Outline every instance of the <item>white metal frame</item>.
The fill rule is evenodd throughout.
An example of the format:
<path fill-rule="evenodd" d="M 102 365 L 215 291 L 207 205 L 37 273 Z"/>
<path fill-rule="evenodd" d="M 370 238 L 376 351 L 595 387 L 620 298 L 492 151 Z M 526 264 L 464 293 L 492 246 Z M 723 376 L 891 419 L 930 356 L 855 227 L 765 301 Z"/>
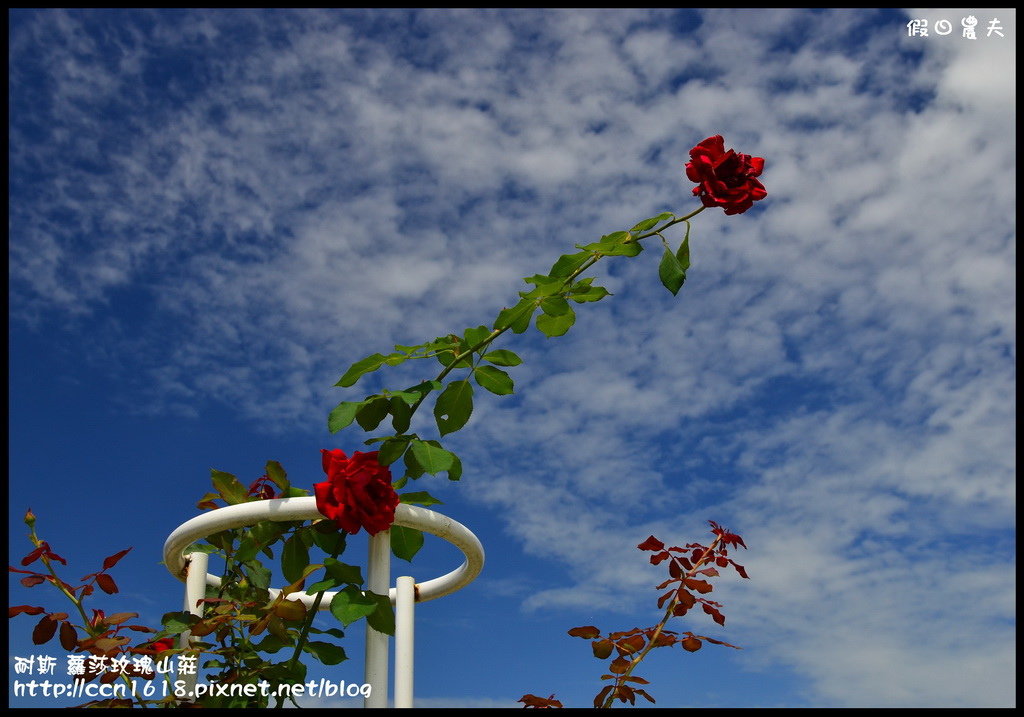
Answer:
<path fill-rule="evenodd" d="M 461 566 L 446 575 L 418 584 L 409 576 L 399 577 L 394 588 L 390 587 L 390 530 L 370 536 L 367 589 L 378 594 L 387 594 L 396 608 L 395 707 L 411 707 L 413 690 L 414 604 L 450 595 L 473 581 L 484 565 L 484 550 L 477 537 L 464 525 L 431 510 L 400 503 L 396 508 L 394 525 L 418 529 L 441 538 L 459 548 L 466 558 Z M 202 614 L 197 602 L 204 597 L 207 585 L 220 586 L 220 577 L 207 573 L 209 555 L 197 552 L 185 555 L 184 551 L 192 544 L 216 532 L 247 526 L 263 521 L 297 521 L 324 518 L 317 509 L 314 496 L 256 501 L 224 507 L 196 517 L 179 526 L 166 540 L 163 552 L 165 565 L 175 577 L 186 584 L 185 609 L 193 614 Z M 370 695 L 364 701 L 364 707 L 386 707 L 388 692 L 388 636 L 367 626 L 365 683 L 371 685 Z M 310 608 L 316 596 L 293 592 L 289 597 L 301 600 Z M 320 605 L 321 610 L 328 609 L 335 592 L 327 591 Z M 187 687 L 191 691 L 195 686 L 196 676 L 185 676 Z M 188 632 L 182 634 L 179 646 L 190 645 Z M 275 598 L 279 591 L 271 589 L 271 596 Z"/>

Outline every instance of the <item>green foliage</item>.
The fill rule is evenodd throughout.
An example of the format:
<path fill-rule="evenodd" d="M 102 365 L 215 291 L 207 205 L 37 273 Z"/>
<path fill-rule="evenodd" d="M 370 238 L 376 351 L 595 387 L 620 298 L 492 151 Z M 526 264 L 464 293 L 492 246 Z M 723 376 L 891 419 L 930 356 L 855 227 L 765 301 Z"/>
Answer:
<path fill-rule="evenodd" d="M 516 334 L 523 334 L 529 327 L 533 312 L 537 309 L 537 305 L 533 300 L 529 299 L 523 298 L 514 307 L 503 309 L 499 314 L 494 324 L 495 331 L 503 331 L 510 329 Z"/>
<path fill-rule="evenodd" d="M 686 270 L 690 267 L 689 248 L 689 225 L 687 221 L 687 230 L 683 241 L 676 252 L 672 252 L 666 242 L 665 251 L 659 266 L 659 277 L 663 285 L 676 295 L 686 279 Z"/>
<path fill-rule="evenodd" d="M 417 504 L 426 507 L 433 505 L 438 505 L 443 504 L 441 500 L 436 499 L 427 492 L 423 491 L 419 492 L 413 492 L 400 495 L 400 499 L 401 503 L 410 504 Z"/>
<path fill-rule="evenodd" d="M 413 558 L 423 546 L 424 542 L 424 536 L 422 531 L 403 526 L 393 525 L 390 530 L 390 544 L 392 552 L 398 558 L 411 562 Z"/>
<path fill-rule="evenodd" d="M 493 366 L 480 366 L 474 369 L 473 375 L 478 385 L 495 394 L 500 395 L 507 395 L 513 393 L 513 381 L 507 373 Z"/>
<path fill-rule="evenodd" d="M 219 556 L 224 564 L 219 588 L 209 588 L 196 607 L 200 614 L 183 611 L 164 614 L 159 630 L 129 623 L 137 614 L 95 612 L 89 619 L 81 601 L 98 587 L 105 593 L 117 592 L 116 582 L 106 573 L 129 551 L 123 551 L 104 559 L 103 569 L 82 579 L 86 582 L 76 587 L 56 577 L 51 565 L 65 561 L 35 536 L 35 517 L 29 513 L 35 550 L 22 561 L 23 566 L 41 558 L 50 571 L 49 575 L 23 570 L 11 570 L 28 574 L 25 586 L 55 582 L 75 605 L 83 624 L 75 627 L 66 613 L 51 613 L 29 605 L 11 609 L 11 617 L 21 614 L 43 615 L 32 634 L 37 645 L 58 636 L 62 649 L 117 657 L 127 664 L 133 654 L 158 654 L 151 646 L 131 646 L 132 639 L 121 630 L 144 634 L 146 643 L 160 643 L 161 656 L 186 651 L 199 659 L 206 684 L 254 685 L 266 682 L 272 694 L 281 686 L 302 683 L 308 669 L 298 658 L 307 654 L 327 665 L 337 665 L 348 658 L 336 640 L 344 637 L 343 630 L 314 628 L 313 623 L 326 590 L 338 590 L 328 611 L 345 626 L 363 618 L 376 630 L 394 634 L 394 615 L 388 598 L 364 590 L 361 569 L 337 559 L 346 547 L 345 536 L 329 521 L 260 521 L 248 527 L 224 530 L 209 536 L 206 543 L 190 546 L 189 552 Z M 246 488 L 235 476 L 219 470 L 210 471 L 214 490 L 200 501 L 200 507 L 211 508 L 217 500 L 233 505 L 280 496 L 289 497 L 306 493 L 291 486 L 279 462 L 268 461 L 265 474 Z M 202 707 L 268 707 L 270 702 L 264 690 L 256 689 L 240 697 L 210 693 L 199 699 Z M 400 556 L 411 560 L 423 535 L 397 528 Z M 418 445 L 426 446 L 433 470 L 441 457 L 450 472 L 458 460 L 439 446 L 417 440 Z M 173 695 L 155 700 L 131 693 L 138 705 L 174 705 Z M 274 560 L 277 551 L 281 578 L 286 584 L 273 593 L 274 576 L 267 559 Z M 133 699 L 112 699 L 97 701 L 89 706 L 117 707 L 132 706 Z M 430 504 L 438 502 L 425 492 L 408 494 L 407 501 Z M 189 648 L 174 648 L 171 639 L 188 634 Z M 311 608 L 297 598 L 302 594 L 315 595 Z M 324 553 L 319 562 L 311 561 L 313 549 Z M 321 577 L 306 589 L 305 582 L 319 573 Z"/>
<path fill-rule="evenodd" d="M 457 458 L 454 454 L 444 449 L 435 441 L 412 440 L 411 445 L 411 453 L 417 463 L 425 472 L 435 475 L 442 471 L 451 471 L 456 464 Z M 449 475 L 452 480 L 456 480 Z"/>
<path fill-rule="evenodd" d="M 440 435 L 443 436 L 461 429 L 468 422 L 473 410 L 473 389 L 467 378 L 449 383 L 439 396 L 435 404 L 434 415 Z"/>
<path fill-rule="evenodd" d="M 566 334 L 575 322 L 575 312 L 566 305 L 567 310 L 560 313 L 548 313 L 548 311 L 537 317 L 536 325 L 538 330 L 545 334 L 548 338 L 560 336 Z M 554 310 L 561 311 L 560 305 Z M 546 308 L 542 304 L 542 309 Z"/>
<path fill-rule="evenodd" d="M 515 305 L 501 309 L 491 328 L 479 325 L 414 346 L 397 345 L 391 354 L 375 353 L 353 363 L 336 385 L 349 388 L 365 375 L 387 365 L 396 366 L 408 360 L 434 358 L 442 368 L 436 377 L 404 391 L 386 390 L 358 401 L 342 401 L 330 412 L 327 426 L 333 434 L 356 423 L 366 432 L 376 431 L 389 415 L 394 434 L 371 439 L 367 443 L 381 442 L 379 460 L 384 465 L 391 465 L 404 456 L 406 470 L 400 482 L 448 469 L 450 479 L 458 480 L 462 465 L 433 449 L 431 443 L 409 433 L 416 412 L 434 391 L 438 391 L 432 411 L 440 438 L 455 432 L 467 425 L 474 411 L 474 384 L 498 396 L 514 394 L 514 379 L 505 369 L 521 365 L 522 359 L 510 349 L 494 348 L 494 342 L 506 333 L 523 334 L 533 322 L 539 332 L 548 338 L 563 336 L 576 324 L 575 305 L 597 302 L 612 294 L 583 274 L 603 257 L 637 257 L 643 252 L 643 241 L 681 222 L 687 222 L 687 234 L 677 252 L 666 250 L 657 269 L 662 283 L 676 295 L 682 286 L 689 263 L 689 219 L 703 208 L 681 218 L 667 211 L 639 222 L 630 230 L 613 232 L 590 244 L 576 245 L 577 251 L 560 255 L 547 274 L 534 274 L 523 279 L 530 288 L 521 292 Z M 444 383 L 449 374 L 463 370 L 469 371 Z"/>
<path fill-rule="evenodd" d="M 330 604 L 330 612 L 346 627 L 358 620 L 375 613 L 378 608 L 377 602 L 369 595 L 362 592 L 356 587 L 350 585 L 335 595 Z"/>

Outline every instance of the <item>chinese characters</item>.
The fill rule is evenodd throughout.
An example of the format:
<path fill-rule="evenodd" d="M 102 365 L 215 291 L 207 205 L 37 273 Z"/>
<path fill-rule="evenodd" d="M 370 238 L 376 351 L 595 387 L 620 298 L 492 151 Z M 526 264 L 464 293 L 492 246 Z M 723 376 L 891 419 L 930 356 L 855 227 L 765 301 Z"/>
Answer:
<path fill-rule="evenodd" d="M 962 31 L 960 36 L 964 39 L 971 40 L 978 40 L 978 31 L 979 19 L 971 14 L 959 20 Z M 928 19 L 911 19 L 906 25 L 908 37 L 929 37 Z M 947 19 L 943 18 L 936 21 L 931 29 L 937 36 L 947 36 L 953 33 L 954 25 Z M 986 37 L 1005 37 L 1001 21 L 997 18 L 992 18 L 985 27 Z"/>

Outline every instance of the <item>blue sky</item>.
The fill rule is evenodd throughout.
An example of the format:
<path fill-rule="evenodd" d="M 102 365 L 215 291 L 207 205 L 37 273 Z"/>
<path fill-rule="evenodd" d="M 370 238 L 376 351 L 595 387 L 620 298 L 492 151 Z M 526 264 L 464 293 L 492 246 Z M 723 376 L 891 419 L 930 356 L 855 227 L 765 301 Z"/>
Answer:
<path fill-rule="evenodd" d="M 641 670 L 660 706 L 749 707 L 1015 706 L 1015 13 L 1011 10 L 462 10 L 235 11 L 9 10 L 10 562 L 29 551 L 21 516 L 31 506 L 41 534 L 80 576 L 98 569 L 102 557 L 135 546 L 114 572 L 123 592 L 94 606 L 136 612 L 150 625 L 181 604 L 180 586 L 158 562 L 166 535 L 196 512 L 213 467 L 252 481 L 275 459 L 301 487 L 321 480 L 320 448 L 360 449 L 366 436 L 356 427 L 329 435 L 325 417 L 337 403 L 430 377 L 433 370 L 408 366 L 345 390 L 332 386 L 353 360 L 487 323 L 560 254 L 661 212 L 696 209 L 683 169 L 691 146 L 715 133 L 739 151 L 766 158 L 767 199 L 739 217 L 708 210 L 693 221 L 689 280 L 675 299 L 657 283 L 658 249 L 595 268 L 614 297 L 579 307 L 577 325 L 562 339 L 524 333 L 500 344 L 521 354 L 514 397 L 479 396 L 471 423 L 445 440 L 466 466 L 463 481 L 420 480 L 485 546 L 488 564 L 473 586 L 418 611 L 416 703 L 425 706 L 512 706 L 523 693 L 556 694 L 566 705 L 589 706 L 604 668 L 567 629 L 589 623 L 610 631 L 654 624 L 660 572 L 634 547 L 651 533 L 672 544 L 706 539 L 709 518 L 744 536 L 749 580 L 722 578 L 713 596 L 724 604 L 725 629 L 698 615 L 675 625 L 744 647 L 654 652 Z M 427 580 L 459 564 L 455 550 L 430 541 L 409 572 Z M 359 682 L 361 635 L 354 629 L 346 646 L 354 659 L 324 673 Z M 51 654 L 28 643 L 31 619 L 12 622 L 11 655 Z M 953 21 L 949 36 L 907 37 L 910 18 Z M 11 578 L 12 604 L 61 604 L 38 588 L 27 591 Z M 978 39 L 960 37 L 959 20 L 978 17 Z M 984 32 L 997 18 L 1004 36 Z"/>

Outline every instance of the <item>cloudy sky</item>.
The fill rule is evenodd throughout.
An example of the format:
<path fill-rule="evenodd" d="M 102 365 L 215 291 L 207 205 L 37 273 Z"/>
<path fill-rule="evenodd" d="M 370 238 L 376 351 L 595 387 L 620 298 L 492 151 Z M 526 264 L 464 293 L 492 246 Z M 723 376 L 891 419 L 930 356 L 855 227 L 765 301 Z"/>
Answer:
<path fill-rule="evenodd" d="M 723 576 L 713 597 L 724 604 L 725 628 L 698 614 L 674 625 L 744 647 L 655 651 L 640 670 L 660 707 L 1003 707 L 1015 705 L 1015 13 L 1011 10 L 466 10 L 9 11 L 10 562 L 29 552 L 21 516 L 31 506 L 42 537 L 71 563 L 69 580 L 98 569 L 104 556 L 135 546 L 114 571 L 123 593 L 96 599 L 94 607 L 135 610 L 150 625 L 180 604 L 179 585 L 159 563 L 166 535 L 195 513 L 213 467 L 252 481 L 277 459 L 300 487 L 322 480 L 319 449 L 361 450 L 368 436 L 355 426 L 331 436 L 325 418 L 338 402 L 435 377 L 435 363 L 378 372 L 349 390 L 332 385 L 357 358 L 487 323 L 559 255 L 666 210 L 684 214 L 699 206 L 683 171 L 691 146 L 716 133 L 736 150 L 764 158 L 768 198 L 741 216 L 708 209 L 693 221 L 689 280 L 676 298 L 657 282 L 659 248 L 598 263 L 592 275 L 615 296 L 579 306 L 576 326 L 564 337 L 547 339 L 534 330 L 500 342 L 522 356 L 511 398 L 478 393 L 472 421 L 444 441 L 464 462 L 462 482 L 426 477 L 413 486 L 445 501 L 439 509 L 474 530 L 488 551 L 484 573 L 465 591 L 419 608 L 417 704 L 511 706 L 526 692 L 589 706 L 605 666 L 565 630 L 590 623 L 608 631 L 653 625 L 661 575 L 635 547 L 651 533 L 673 544 L 709 539 L 709 518 L 744 536 L 749 580 Z M 427 580 L 458 565 L 458 552 L 434 540 L 405 572 Z M 11 655 L 61 654 L 29 643 L 30 618 L 12 622 Z M 354 658 L 324 674 L 361 682 L 359 629 L 345 645 Z M 11 580 L 12 604 L 62 604 Z M 928 20 L 928 37 L 908 37 L 912 18 Z M 961 19 L 977 17 L 976 40 L 964 38 Z M 426 419 L 413 428 L 435 438 Z"/>

